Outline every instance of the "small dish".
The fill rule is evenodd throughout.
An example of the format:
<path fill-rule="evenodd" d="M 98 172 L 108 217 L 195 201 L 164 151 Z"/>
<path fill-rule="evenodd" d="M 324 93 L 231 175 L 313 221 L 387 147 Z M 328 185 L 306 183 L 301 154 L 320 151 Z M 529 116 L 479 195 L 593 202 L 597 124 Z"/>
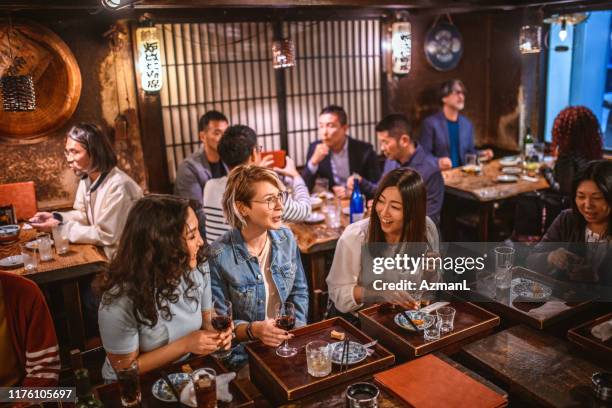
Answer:
<path fill-rule="evenodd" d="M 470 164 L 471 165 L 466 165 L 461 168 L 464 172 L 472 174 L 476 174 L 481 172 L 481 166 Z"/>
<path fill-rule="evenodd" d="M 348 359 L 348 364 L 350 365 L 358 363 L 364 360 L 367 356 L 367 349 L 361 344 L 357 342 L 351 341 L 349 342 Z M 340 365 L 342 361 L 343 350 L 344 346 L 343 347 L 344 342 L 340 341 L 331 344 L 332 350 L 332 363 Z"/>
<path fill-rule="evenodd" d="M 502 169 L 502 173 L 509 175 L 519 175 L 522 173 L 522 169 L 518 167 L 510 166 L 512 167 L 505 167 Z"/>
<path fill-rule="evenodd" d="M 167 402 L 177 402 L 177 401 L 170 388 L 164 380 L 160 378 L 153 384 L 152 388 L 152 392 L 153 396 L 162 401 Z M 186 384 L 189 380 L 189 374 L 185 373 L 172 373 L 167 376 L 177 390 L 180 396 L 181 395 L 182 389 Z"/>
<path fill-rule="evenodd" d="M 501 183 L 513 183 L 518 181 L 518 177 L 514 175 L 510 175 L 505 174 L 497 176 L 496 180 Z"/>
<path fill-rule="evenodd" d="M 2 259 L 0 259 L 0 267 L 11 268 L 17 267 L 23 265 L 22 255 L 12 255 L 14 256 L 9 256 Z"/>
<path fill-rule="evenodd" d="M 499 161 L 499 162 L 501 166 L 506 167 L 515 166 L 519 165 L 520 161 L 520 157 L 516 156 L 511 156 L 503 158 Z"/>
<path fill-rule="evenodd" d="M 430 326 L 435 322 L 435 316 L 425 313 L 421 311 L 406 311 L 410 318 L 417 327 L 421 331 Z M 407 320 L 403 313 L 398 313 L 394 318 L 394 322 L 403 329 L 414 332 L 414 329 Z"/>
<path fill-rule="evenodd" d="M 313 208 L 317 208 L 321 206 L 323 202 L 322 198 L 315 196 L 311 196 L 310 199 L 311 207 Z"/>
<path fill-rule="evenodd" d="M 350 207 L 346 207 L 342 208 L 342 214 L 349 216 L 350 216 Z"/>
<path fill-rule="evenodd" d="M 309 224 L 314 224 L 322 222 L 325 220 L 325 217 L 322 213 L 312 212 L 309 217 L 305 220 L 303 221 Z"/>
<path fill-rule="evenodd" d="M 521 278 L 516 278 L 511 281 L 512 292 L 521 300 L 533 302 L 543 302 L 548 300 L 552 294 L 552 290 L 550 287 L 538 282 L 529 279 Z"/>
<path fill-rule="evenodd" d="M 14 241 L 18 239 L 19 235 L 20 227 L 19 225 L 11 224 L 12 225 L 8 225 L 0 226 L 0 242 L 5 242 Z"/>

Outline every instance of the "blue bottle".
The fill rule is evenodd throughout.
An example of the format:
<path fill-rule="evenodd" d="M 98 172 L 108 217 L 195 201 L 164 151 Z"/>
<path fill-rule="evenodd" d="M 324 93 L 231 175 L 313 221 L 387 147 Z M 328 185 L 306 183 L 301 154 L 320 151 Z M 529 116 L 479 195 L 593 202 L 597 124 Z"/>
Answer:
<path fill-rule="evenodd" d="M 359 182 L 355 177 L 353 191 L 351 196 L 350 205 L 350 223 L 352 223 L 360 220 L 364 218 L 365 207 L 364 198 L 360 191 L 359 186 Z"/>

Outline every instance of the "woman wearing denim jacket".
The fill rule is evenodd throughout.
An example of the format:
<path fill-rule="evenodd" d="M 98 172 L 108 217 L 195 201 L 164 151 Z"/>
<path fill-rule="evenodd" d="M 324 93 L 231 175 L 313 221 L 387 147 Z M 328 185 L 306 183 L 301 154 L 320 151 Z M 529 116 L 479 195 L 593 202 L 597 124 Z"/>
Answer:
<path fill-rule="evenodd" d="M 236 340 L 240 342 L 258 339 L 268 346 L 275 347 L 292 335 L 275 326 L 275 307 L 281 302 L 291 302 L 295 305 L 296 327 L 307 324 L 308 289 L 298 247 L 291 231 L 285 227 L 281 227 L 281 217 L 286 194 L 283 185 L 273 171 L 257 166 L 246 165 L 237 167 L 230 173 L 223 199 L 223 209 L 228 222 L 233 227 L 211 246 L 209 260 L 213 298 L 232 301 Z M 235 369 L 245 363 L 247 358 L 241 345 L 235 347 L 227 363 Z"/>

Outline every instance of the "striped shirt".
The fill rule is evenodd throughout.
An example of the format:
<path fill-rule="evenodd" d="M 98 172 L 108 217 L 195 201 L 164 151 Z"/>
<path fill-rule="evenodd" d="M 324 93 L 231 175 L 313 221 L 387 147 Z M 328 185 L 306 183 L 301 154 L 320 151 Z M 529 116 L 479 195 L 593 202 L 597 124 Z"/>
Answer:
<path fill-rule="evenodd" d="M 206 220 L 206 241 L 211 244 L 225 233 L 231 229 L 223 213 L 222 199 L 226 188 L 228 177 L 223 177 L 209 180 L 205 185 L 203 197 L 203 207 Z M 293 192 L 288 198 L 283 210 L 283 220 L 290 222 L 302 221 L 308 218 L 311 213 L 311 206 L 309 194 L 307 187 L 300 176 L 285 184 L 292 184 Z"/>

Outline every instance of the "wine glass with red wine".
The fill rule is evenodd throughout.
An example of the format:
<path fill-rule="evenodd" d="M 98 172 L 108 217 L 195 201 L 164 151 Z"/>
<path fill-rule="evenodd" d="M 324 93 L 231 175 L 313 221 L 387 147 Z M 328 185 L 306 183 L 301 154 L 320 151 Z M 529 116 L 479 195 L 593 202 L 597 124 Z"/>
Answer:
<path fill-rule="evenodd" d="M 231 327 L 232 321 L 232 303 L 227 300 L 214 299 L 213 302 L 213 307 L 211 321 L 213 328 L 221 333 Z M 229 356 L 231 350 L 219 350 L 214 353 L 214 357 L 221 358 L 225 358 Z"/>
<path fill-rule="evenodd" d="M 295 307 L 293 303 L 289 302 L 284 302 L 277 305 L 276 314 L 276 326 L 281 329 L 288 331 L 294 328 L 296 319 L 295 314 Z M 297 355 L 297 349 L 289 346 L 287 338 L 283 345 L 278 347 L 276 351 L 276 354 L 282 357 L 291 357 Z"/>

